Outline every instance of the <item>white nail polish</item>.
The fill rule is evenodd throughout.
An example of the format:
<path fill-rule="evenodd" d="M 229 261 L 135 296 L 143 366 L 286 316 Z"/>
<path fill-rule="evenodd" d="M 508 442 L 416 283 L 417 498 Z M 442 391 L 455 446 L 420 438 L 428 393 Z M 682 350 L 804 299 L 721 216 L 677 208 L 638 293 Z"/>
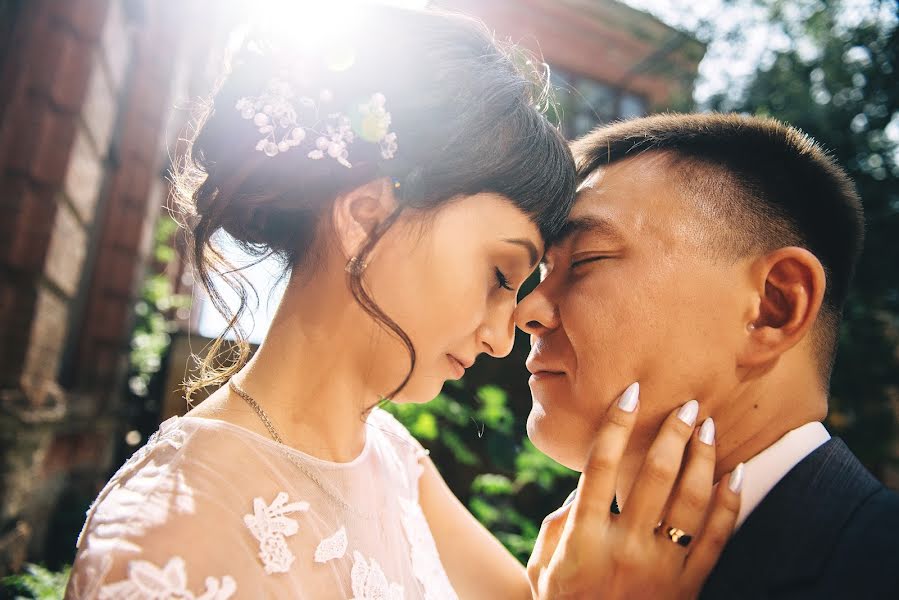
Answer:
<path fill-rule="evenodd" d="M 636 409 L 639 397 L 639 382 L 634 382 L 628 387 L 620 397 L 618 401 L 618 406 L 622 411 L 630 413 Z"/>
<path fill-rule="evenodd" d="M 699 403 L 695 400 L 691 400 L 682 406 L 677 413 L 677 417 L 683 422 L 690 426 L 694 426 L 699 413 Z"/>
<path fill-rule="evenodd" d="M 744 473 L 744 463 L 740 463 L 731 474 L 728 486 L 733 493 L 739 493 L 742 489 Z"/>
<path fill-rule="evenodd" d="M 710 416 L 702 424 L 699 434 L 699 440 L 707 445 L 714 445 L 715 431 L 715 425 L 713 420 Z"/>

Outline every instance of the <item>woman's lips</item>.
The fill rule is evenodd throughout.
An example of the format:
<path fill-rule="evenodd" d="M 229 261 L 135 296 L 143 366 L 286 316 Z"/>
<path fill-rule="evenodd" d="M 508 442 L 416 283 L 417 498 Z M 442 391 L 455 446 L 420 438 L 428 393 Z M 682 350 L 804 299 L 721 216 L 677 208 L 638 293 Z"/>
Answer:
<path fill-rule="evenodd" d="M 463 363 L 458 359 L 451 355 L 447 354 L 447 357 L 454 375 L 454 379 L 459 379 L 463 377 L 466 369 Z"/>

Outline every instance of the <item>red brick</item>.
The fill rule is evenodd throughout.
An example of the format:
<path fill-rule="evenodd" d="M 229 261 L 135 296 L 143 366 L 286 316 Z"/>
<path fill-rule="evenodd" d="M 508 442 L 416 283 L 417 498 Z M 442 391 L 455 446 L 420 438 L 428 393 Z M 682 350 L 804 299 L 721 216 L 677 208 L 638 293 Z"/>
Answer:
<path fill-rule="evenodd" d="M 45 103 L 38 102 L 23 110 L 17 111 L 12 117 L 17 123 L 13 141 L 7 153 L 8 166 L 12 169 L 27 173 L 36 181 L 52 185 L 59 185 L 64 177 L 75 132 L 75 124 L 72 116 L 60 113 Z"/>
<path fill-rule="evenodd" d="M 28 271 L 38 272 L 42 270 L 55 217 L 56 207 L 51 190 L 45 186 L 37 186 L 20 177 L 5 177 L 0 185 L 0 208 L 6 216 L 0 223 L 0 262 Z"/>
<path fill-rule="evenodd" d="M 91 73 L 94 68 L 98 68 L 93 44 L 80 40 L 75 40 L 64 56 L 56 75 L 51 90 L 51 96 L 54 102 L 64 110 L 74 112 L 79 110 L 85 98 L 87 88 Z"/>
<path fill-rule="evenodd" d="M 153 90 L 148 95 L 136 100 L 135 108 L 141 117 L 146 121 L 149 126 L 154 128 L 157 132 L 154 137 L 158 139 L 162 137 L 163 124 L 167 121 L 173 109 L 171 79 L 167 79 L 164 83 L 148 83 L 144 89 Z"/>
<path fill-rule="evenodd" d="M 146 204 L 146 197 L 150 189 L 150 184 L 155 175 L 152 171 L 154 160 L 151 162 L 139 162 L 130 157 L 124 159 L 123 168 L 119 175 L 128 183 L 126 192 L 122 195 L 122 199 L 129 208 L 135 208 L 142 210 Z"/>
<path fill-rule="evenodd" d="M 34 67 L 29 87 L 32 93 L 45 94 L 64 112 L 77 112 L 83 102 L 89 79 L 95 60 L 92 43 L 81 40 L 69 31 L 56 27 L 48 32 L 46 44 L 42 44 L 39 50 L 35 52 Z"/>
<path fill-rule="evenodd" d="M 113 235 L 113 244 L 118 248 L 136 250 L 139 244 L 139 238 L 145 217 L 143 213 L 133 210 L 123 210 L 114 217 L 116 225 Z"/>
<path fill-rule="evenodd" d="M 163 125 L 162 121 L 154 123 L 145 119 L 141 113 L 135 109 L 128 114 L 123 126 L 121 145 L 122 158 L 134 158 L 144 162 L 155 163 L 161 152 Z"/>
<path fill-rule="evenodd" d="M 23 364 L 36 302 L 36 291 L 29 281 L 21 279 L 4 278 L 0 280 L 0 387 L 17 387 Z"/>
<path fill-rule="evenodd" d="M 66 59 L 66 54 L 73 52 L 77 45 L 77 40 L 72 32 L 53 26 L 42 29 L 39 33 L 43 41 L 39 44 L 35 43 L 28 50 L 28 68 L 27 72 L 29 76 L 28 87 L 30 92 L 44 93 L 48 96 L 52 96 L 51 91 L 59 74 L 62 65 Z"/>
<path fill-rule="evenodd" d="M 94 297 L 88 317 L 87 325 L 89 337 L 96 340 L 120 340 L 122 333 L 122 324 L 128 308 L 122 300 L 107 293 L 114 287 L 115 282 L 104 277 L 104 293 L 102 298 Z"/>
<path fill-rule="evenodd" d="M 113 380 L 116 372 L 117 363 L 122 351 L 118 346 L 111 346 L 107 343 L 96 344 L 96 348 L 94 375 L 98 382 L 108 382 Z M 122 337 L 121 332 L 113 332 L 108 327 L 104 329 L 105 339 L 113 339 L 117 341 Z"/>
<path fill-rule="evenodd" d="M 125 326 L 126 320 L 130 315 L 130 303 L 126 303 L 120 299 L 108 296 L 103 298 L 101 307 L 94 313 L 98 318 L 92 318 L 86 323 L 85 334 L 86 339 L 95 345 L 101 344 L 105 346 L 114 345 L 127 346 Z M 110 369 L 115 367 L 111 364 Z"/>
<path fill-rule="evenodd" d="M 124 298 L 128 298 L 132 293 L 133 282 L 135 278 L 135 253 L 126 249 L 106 247 L 101 253 L 96 266 L 95 276 L 99 278 L 97 282 L 97 291 L 104 296 L 104 312 L 111 310 L 108 304 L 113 301 L 117 302 Z M 102 317 L 106 319 L 109 315 Z"/>
<path fill-rule="evenodd" d="M 135 259 L 133 254 L 116 248 L 111 248 L 103 252 L 102 258 L 98 263 L 98 272 L 102 273 L 104 282 L 104 291 L 121 292 L 121 282 L 129 282 L 133 280 Z"/>

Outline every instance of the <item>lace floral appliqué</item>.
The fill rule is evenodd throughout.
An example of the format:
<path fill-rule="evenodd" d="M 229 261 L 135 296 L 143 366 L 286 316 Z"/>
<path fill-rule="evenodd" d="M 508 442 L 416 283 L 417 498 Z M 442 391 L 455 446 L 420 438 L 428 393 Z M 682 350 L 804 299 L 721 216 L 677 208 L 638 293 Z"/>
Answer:
<path fill-rule="evenodd" d="M 186 600 L 226 600 L 234 595 L 237 585 L 232 577 L 224 576 L 220 579 L 208 576 L 205 581 L 206 589 L 199 597 L 188 589 L 184 560 L 177 556 L 170 559 L 162 569 L 147 561 L 135 560 L 129 563 L 127 580 L 104 586 L 101 590 L 99 596 L 101 600 L 127 598 L 160 600 L 174 598 Z"/>
<path fill-rule="evenodd" d="M 422 586 L 425 600 L 458 600 L 441 563 L 437 549 L 424 515 L 419 504 L 409 499 L 399 498 L 402 514 L 402 524 L 410 546 L 410 551 L 413 573 Z"/>
<path fill-rule="evenodd" d="M 341 527 L 336 533 L 321 541 L 316 549 L 314 557 L 315 562 L 320 563 L 324 563 L 344 556 L 346 552 L 348 544 L 348 540 L 345 527 Z"/>
<path fill-rule="evenodd" d="M 260 551 L 258 555 L 263 563 L 266 573 L 283 573 L 288 571 L 295 558 L 287 546 L 286 537 L 297 533 L 299 526 L 296 520 L 287 516 L 292 513 L 308 511 L 310 506 L 308 502 L 296 502 L 288 504 L 288 494 L 281 491 L 270 505 L 266 505 L 262 497 L 256 497 L 253 502 L 254 508 L 254 513 L 245 515 L 243 521 L 260 544 Z"/>
<path fill-rule="evenodd" d="M 75 545 L 80 548 L 85 534 L 102 500 L 114 509 L 100 525 L 103 535 L 124 539 L 128 536 L 141 536 L 147 528 L 164 523 L 171 508 L 182 514 L 191 514 L 195 510 L 192 490 L 185 482 L 183 474 L 168 476 L 167 457 L 161 451 L 179 451 L 187 438 L 187 433 L 178 427 L 178 417 L 173 417 L 162 423 L 157 431 L 151 435 L 146 444 L 135 452 L 117 471 L 105 486 L 87 512 L 85 523 Z M 142 466 L 146 467 L 144 477 L 127 482 L 123 487 L 122 480 Z M 131 545 L 131 550 L 138 551 L 139 546 Z M 142 519 L 132 518 L 137 514 L 142 514 Z M 152 451 L 153 457 L 148 461 Z"/>
<path fill-rule="evenodd" d="M 353 552 L 354 562 L 351 572 L 352 591 L 354 596 L 352 600 L 403 600 L 404 594 L 402 586 L 398 584 L 388 582 L 387 578 L 377 561 L 372 557 L 369 563 L 359 551 Z"/>
<path fill-rule="evenodd" d="M 113 562 L 112 556 L 106 554 L 100 560 L 99 565 L 91 565 L 72 573 L 68 586 L 65 597 L 73 600 L 94 599 L 98 597 L 101 584 L 111 569 Z"/>

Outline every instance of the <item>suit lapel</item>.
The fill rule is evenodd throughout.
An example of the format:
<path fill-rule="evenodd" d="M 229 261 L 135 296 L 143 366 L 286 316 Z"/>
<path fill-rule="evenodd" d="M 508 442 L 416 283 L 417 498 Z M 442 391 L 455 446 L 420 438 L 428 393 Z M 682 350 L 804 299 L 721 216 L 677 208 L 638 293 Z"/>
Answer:
<path fill-rule="evenodd" d="M 834 438 L 817 449 L 789 472 L 772 490 L 752 513 L 724 550 L 703 591 L 702 598 L 744 597 L 764 595 L 764 591 L 817 578 L 823 568 L 843 528 L 858 505 L 883 486 L 866 471 L 841 440 Z"/>

